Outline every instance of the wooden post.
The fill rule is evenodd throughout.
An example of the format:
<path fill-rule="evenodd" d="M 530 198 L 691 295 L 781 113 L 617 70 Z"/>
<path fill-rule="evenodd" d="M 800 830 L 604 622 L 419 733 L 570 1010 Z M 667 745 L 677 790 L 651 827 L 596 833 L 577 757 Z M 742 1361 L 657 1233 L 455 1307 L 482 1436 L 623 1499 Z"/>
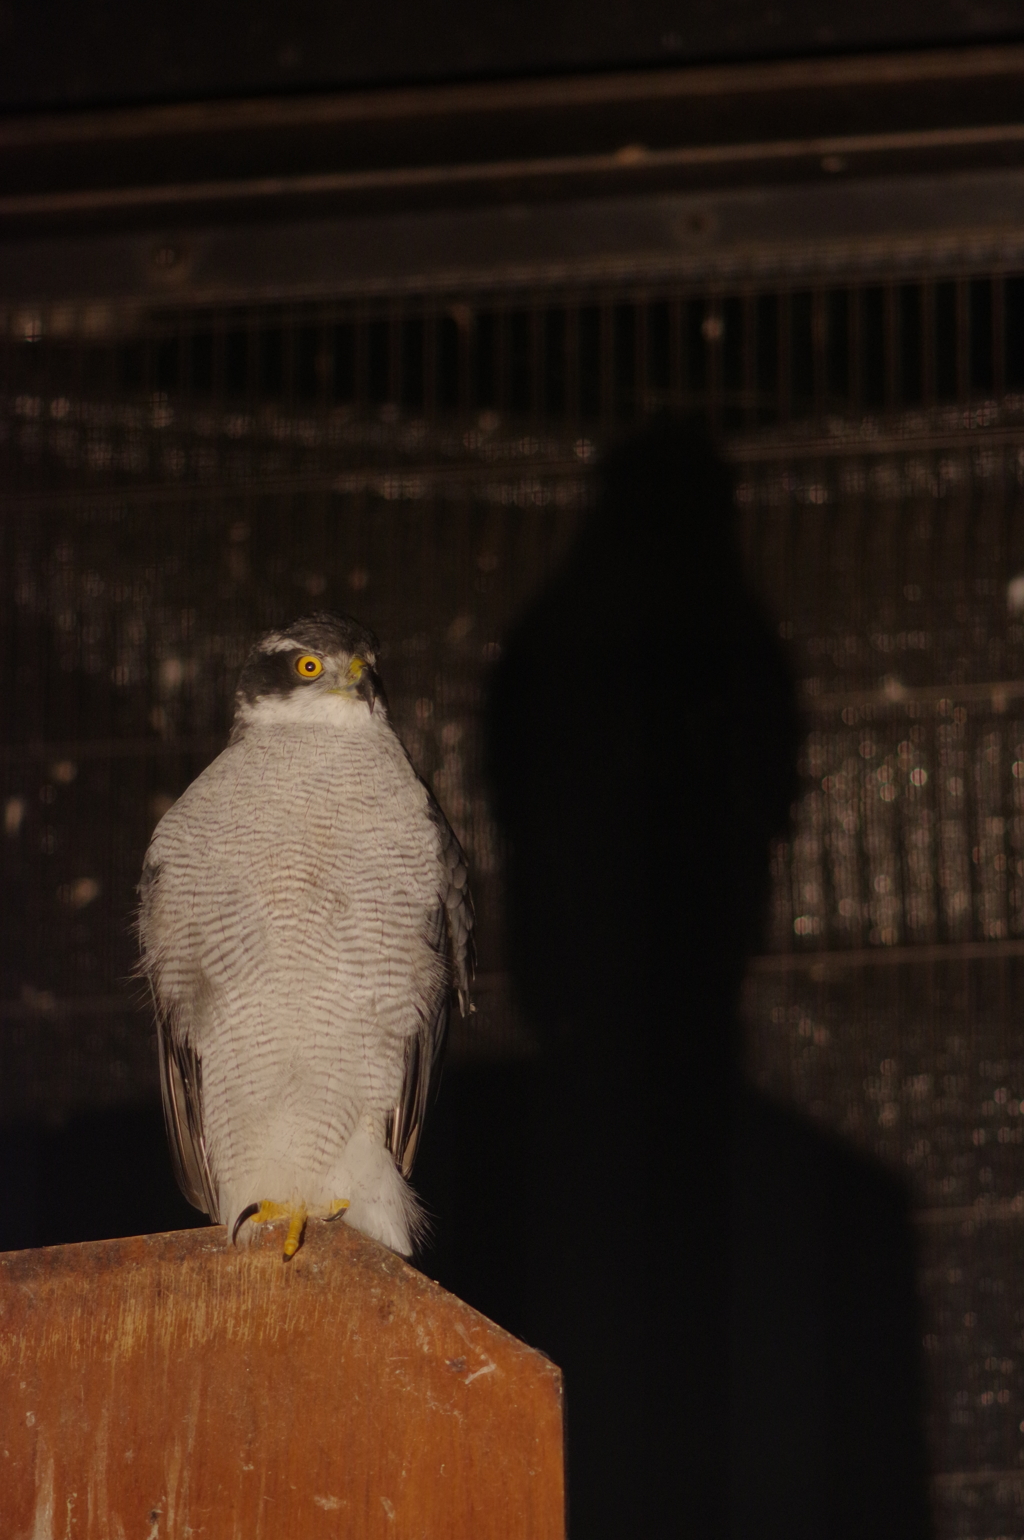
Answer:
<path fill-rule="evenodd" d="M 282 1262 L 280 1227 L 268 1228 L 246 1252 L 227 1247 L 222 1227 L 0 1255 L 0 1536 L 31 1540 L 306 1540 L 342 1536 L 370 1540 L 563 1540 L 561 1375 L 555 1366 L 344 1223 L 310 1223 L 303 1248 L 291 1263 Z"/>

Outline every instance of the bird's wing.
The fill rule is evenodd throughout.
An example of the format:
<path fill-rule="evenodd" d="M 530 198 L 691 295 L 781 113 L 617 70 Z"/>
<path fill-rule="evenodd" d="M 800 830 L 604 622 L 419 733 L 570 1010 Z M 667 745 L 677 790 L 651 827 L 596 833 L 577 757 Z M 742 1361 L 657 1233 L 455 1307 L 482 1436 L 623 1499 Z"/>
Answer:
<path fill-rule="evenodd" d="M 468 881 L 468 864 L 458 840 L 437 804 L 430 798 L 431 814 L 439 835 L 443 868 L 447 879 L 446 890 L 442 896 L 448 952 L 450 958 L 454 985 L 461 1013 L 464 1017 L 471 1012 L 470 990 L 475 970 L 474 907 Z"/>
<path fill-rule="evenodd" d="M 201 1059 L 181 1029 L 181 1010 L 160 995 L 159 945 L 154 944 L 154 924 L 159 894 L 159 864 L 147 856 L 140 885 L 139 928 L 144 947 L 142 969 L 150 984 L 155 1008 L 162 1107 L 175 1175 L 182 1193 L 194 1207 L 216 1219 L 219 1212 L 203 1132 Z"/>
<path fill-rule="evenodd" d="M 426 940 L 439 959 L 436 986 L 420 1011 L 419 1027 L 408 1043 L 402 1092 L 389 1120 L 388 1144 L 404 1176 L 411 1176 L 436 1074 L 444 1052 L 454 991 L 463 1017 L 471 1011 L 470 991 L 475 965 L 473 900 L 468 886 L 468 867 L 460 844 L 432 795 L 428 791 L 428 809 L 437 834 L 441 877 L 437 905 L 428 918 Z"/>

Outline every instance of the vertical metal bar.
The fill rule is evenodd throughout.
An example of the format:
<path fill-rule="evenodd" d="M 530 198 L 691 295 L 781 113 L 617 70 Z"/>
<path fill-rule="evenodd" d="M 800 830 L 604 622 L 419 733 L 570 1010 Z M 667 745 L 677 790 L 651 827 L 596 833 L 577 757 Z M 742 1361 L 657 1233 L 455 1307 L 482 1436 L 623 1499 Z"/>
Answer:
<path fill-rule="evenodd" d="M 580 416 L 579 361 L 579 303 L 566 304 L 566 319 L 564 340 L 565 354 L 565 371 L 566 417 L 569 422 L 578 422 Z"/>
<path fill-rule="evenodd" d="M 325 354 L 323 372 L 324 399 L 326 410 L 330 409 L 337 396 L 339 363 L 338 356 L 338 335 L 340 326 L 350 318 L 340 306 L 332 305 L 328 313 L 328 323 L 324 335 Z M 353 343 L 353 364 L 355 360 L 355 337 Z"/>
<path fill-rule="evenodd" d="M 178 388 L 182 396 L 189 392 L 190 382 L 190 350 L 191 334 L 194 328 L 194 317 L 183 315 L 177 324 L 178 354 Z M 111 363 L 115 366 L 116 350 L 111 348 Z M 120 387 L 117 381 L 115 388 Z"/>
<path fill-rule="evenodd" d="M 388 402 L 396 406 L 403 400 L 403 331 L 404 309 L 401 300 L 394 300 L 389 307 L 388 316 L 389 330 L 388 334 L 389 354 Z"/>
<path fill-rule="evenodd" d="M 282 347 L 283 399 L 288 408 L 293 408 L 296 397 L 296 341 L 298 325 L 298 316 L 294 307 L 290 307 L 282 316 Z M 184 359 L 184 348 L 180 354 Z"/>
<path fill-rule="evenodd" d="M 811 308 L 812 373 L 813 412 L 819 422 L 824 415 L 826 396 L 826 352 L 828 331 L 827 296 L 822 289 L 816 288 L 812 291 Z"/>
<path fill-rule="evenodd" d="M 176 330 L 178 354 L 177 377 L 177 389 L 181 401 L 188 401 L 193 394 L 191 382 L 191 337 L 194 326 L 194 318 L 189 314 L 180 312 L 176 324 Z M 115 366 L 113 383 L 114 390 L 120 389 L 121 380 Z M 115 365 L 117 354 L 116 345 L 111 348 L 111 364 Z"/>
<path fill-rule="evenodd" d="M 685 331 L 683 322 L 686 300 L 677 296 L 671 302 L 669 308 L 669 325 L 670 329 L 669 344 L 669 398 L 673 407 L 680 408 L 685 404 Z"/>
<path fill-rule="evenodd" d="M 1005 309 L 1005 276 L 1001 273 L 993 273 L 991 278 L 992 288 L 992 329 L 993 391 L 996 400 L 1000 400 L 1005 393 L 1006 367 L 1005 368 L 1006 340 Z"/>
<path fill-rule="evenodd" d="M 260 345 L 259 320 L 259 312 L 254 308 L 248 312 L 246 326 L 248 342 L 246 396 L 247 401 L 252 403 L 258 400 L 260 391 L 260 376 L 262 361 Z"/>
<path fill-rule="evenodd" d="M 177 381 L 182 394 L 192 394 L 188 389 L 188 377 L 186 377 L 185 364 L 189 342 L 188 324 L 181 319 L 176 331 L 179 338 L 179 359 L 177 359 Z M 151 348 L 146 348 L 146 353 L 151 353 Z M 154 339 L 157 343 L 159 346 L 159 339 Z M 156 378 L 153 383 L 156 385 Z"/>
<path fill-rule="evenodd" d="M 326 411 L 329 404 L 331 379 L 333 372 L 333 354 L 330 341 L 333 322 L 333 315 L 329 312 L 322 312 L 318 318 L 316 350 L 314 364 L 315 376 L 317 384 L 316 403 L 320 412 Z"/>
<path fill-rule="evenodd" d="M 646 415 L 649 409 L 650 395 L 650 388 L 648 362 L 648 320 L 650 301 L 650 295 L 640 294 L 634 296 L 632 301 L 634 312 L 634 367 L 636 414 L 638 417 Z"/>
<path fill-rule="evenodd" d="M 934 405 L 936 398 L 936 304 L 935 287 L 933 281 L 926 281 L 922 286 L 922 391 L 923 401 L 926 406 Z"/>
<path fill-rule="evenodd" d="M 722 342 L 724 330 L 721 294 L 708 295 L 702 331 L 705 345 L 707 366 L 707 392 L 706 409 L 709 422 L 717 428 L 722 421 L 723 393 Z"/>
<path fill-rule="evenodd" d="M 457 402 L 459 411 L 467 413 L 471 410 L 473 402 L 473 371 L 474 341 L 476 334 L 476 313 L 467 305 L 459 305 L 451 310 L 457 329 L 458 344 L 457 381 Z"/>
<path fill-rule="evenodd" d="M 900 319 L 898 311 L 899 295 L 895 284 L 887 283 L 884 288 L 884 313 L 883 336 L 885 380 L 884 389 L 884 402 L 886 409 L 893 410 L 899 405 L 901 396 L 901 385 L 899 369 L 899 351 Z"/>
<path fill-rule="evenodd" d="M 958 278 L 956 288 L 956 306 L 957 328 L 956 348 L 957 358 L 957 396 L 959 402 L 964 403 L 970 398 L 970 385 L 969 286 L 966 278 Z"/>
<path fill-rule="evenodd" d="M 438 331 L 440 323 L 440 317 L 436 304 L 431 304 L 424 308 L 422 316 L 423 330 L 423 414 L 425 419 L 430 420 L 437 416 Z"/>
<path fill-rule="evenodd" d="M 778 298 L 778 418 L 780 422 L 790 421 L 792 409 L 791 330 L 791 296 L 789 291 L 780 291 Z"/>
<path fill-rule="evenodd" d="M 864 331 L 863 316 L 862 289 L 852 286 L 849 292 L 848 313 L 849 341 L 849 400 L 851 409 L 858 410 L 863 407 L 864 386 L 863 335 Z"/>
<path fill-rule="evenodd" d="M 757 400 L 756 300 L 754 293 L 746 293 L 742 299 L 742 315 L 743 329 L 742 352 L 743 390 L 743 419 L 747 427 L 755 427 L 758 419 Z"/>
<path fill-rule="evenodd" d="M 368 307 L 364 304 L 354 311 L 352 318 L 354 329 L 354 403 L 358 410 L 365 410 L 368 403 L 369 334 L 370 318 Z"/>
<path fill-rule="evenodd" d="M 218 408 L 223 404 L 225 385 L 225 327 L 223 314 L 218 312 L 214 316 L 212 320 L 211 397 Z"/>
<path fill-rule="evenodd" d="M 614 421 L 615 391 L 614 352 L 614 307 L 610 296 L 602 296 L 600 303 L 600 351 L 599 355 L 600 419 L 603 425 L 609 425 Z"/>
<path fill-rule="evenodd" d="M 531 383 L 531 411 L 536 416 L 544 415 L 545 345 L 544 326 L 545 312 L 543 304 L 538 296 L 533 296 L 530 308 Z"/>
<path fill-rule="evenodd" d="M 494 311 L 495 323 L 495 398 L 497 410 L 503 414 L 508 413 L 510 402 L 509 336 L 510 320 L 508 309 L 496 307 Z"/>

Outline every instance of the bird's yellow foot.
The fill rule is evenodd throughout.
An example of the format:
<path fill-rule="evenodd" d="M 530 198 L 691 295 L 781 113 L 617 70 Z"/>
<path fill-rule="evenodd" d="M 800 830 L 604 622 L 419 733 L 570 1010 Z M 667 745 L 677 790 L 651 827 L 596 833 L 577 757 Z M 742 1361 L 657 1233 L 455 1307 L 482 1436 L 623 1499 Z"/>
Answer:
<path fill-rule="evenodd" d="M 289 1225 L 284 1247 L 284 1259 L 290 1259 L 297 1251 L 301 1243 L 308 1211 L 305 1205 L 284 1204 L 265 1199 L 262 1203 L 251 1203 L 237 1216 L 232 1232 L 232 1242 L 236 1241 L 239 1229 L 246 1220 L 251 1220 L 255 1225 L 288 1218 Z"/>
<path fill-rule="evenodd" d="M 283 1250 L 284 1259 L 288 1260 L 295 1255 L 301 1245 L 307 1219 L 309 1216 L 331 1220 L 335 1219 L 349 1207 L 349 1200 L 335 1200 L 324 1209 L 309 1210 L 305 1204 L 283 1204 L 268 1199 L 262 1202 L 249 1204 L 238 1216 L 232 1229 L 232 1243 L 236 1241 L 239 1229 L 247 1219 L 258 1225 L 286 1218 L 290 1222 Z"/>

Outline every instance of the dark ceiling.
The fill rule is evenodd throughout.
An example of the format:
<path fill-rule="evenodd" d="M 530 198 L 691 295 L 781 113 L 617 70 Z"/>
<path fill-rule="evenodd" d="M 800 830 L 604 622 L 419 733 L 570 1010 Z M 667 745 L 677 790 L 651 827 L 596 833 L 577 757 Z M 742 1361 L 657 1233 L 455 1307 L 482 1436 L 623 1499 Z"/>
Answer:
<path fill-rule="evenodd" d="M 376 0 L 372 5 L 349 0 L 146 0 L 91 0 L 87 6 L 67 0 L 0 0 L 0 110 L 311 91 L 365 85 L 568 72 L 996 41 L 1024 37 L 1024 8 L 1015 0 L 817 0 L 639 0 L 627 5 L 589 0 L 418 0 Z"/>

